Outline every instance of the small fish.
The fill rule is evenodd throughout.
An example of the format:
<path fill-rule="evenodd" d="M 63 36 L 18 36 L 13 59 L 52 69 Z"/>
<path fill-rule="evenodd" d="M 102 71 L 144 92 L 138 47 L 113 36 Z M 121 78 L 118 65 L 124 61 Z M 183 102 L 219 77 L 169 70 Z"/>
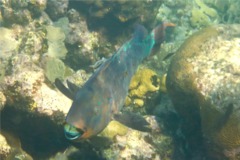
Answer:
<path fill-rule="evenodd" d="M 150 54 L 155 44 L 158 44 L 163 42 L 166 27 L 170 26 L 174 26 L 174 24 L 165 22 L 153 29 L 151 33 L 147 35 L 146 29 L 142 26 L 138 25 L 132 39 L 127 42 L 111 57 L 103 62 L 81 89 L 71 82 L 67 81 L 68 88 L 64 86 L 59 79 L 55 79 L 55 84 L 58 89 L 69 98 L 73 100 L 72 105 L 67 115 L 64 130 L 66 139 L 78 141 L 96 135 L 106 127 L 111 120 L 116 120 L 131 128 L 143 131 L 149 131 L 148 122 L 142 117 L 132 113 L 125 114 L 120 112 L 124 104 L 127 95 L 130 82 L 132 77 L 137 69 L 138 65 Z"/>

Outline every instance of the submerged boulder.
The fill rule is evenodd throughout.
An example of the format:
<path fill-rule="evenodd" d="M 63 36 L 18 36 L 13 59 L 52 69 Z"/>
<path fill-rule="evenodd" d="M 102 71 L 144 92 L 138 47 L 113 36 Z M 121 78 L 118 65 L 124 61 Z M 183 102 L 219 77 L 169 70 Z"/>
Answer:
<path fill-rule="evenodd" d="M 224 156 L 233 159 L 240 155 L 239 149 L 240 147 L 240 98 L 240 29 L 240 25 L 221 25 L 211 26 L 196 33 L 189 38 L 181 47 L 173 58 L 168 72 L 167 81 L 167 88 L 175 107 L 179 114 L 183 117 L 184 121 L 183 129 L 185 133 L 185 136 L 193 137 L 192 135 L 202 137 L 209 153 L 211 157 L 218 158 Z"/>

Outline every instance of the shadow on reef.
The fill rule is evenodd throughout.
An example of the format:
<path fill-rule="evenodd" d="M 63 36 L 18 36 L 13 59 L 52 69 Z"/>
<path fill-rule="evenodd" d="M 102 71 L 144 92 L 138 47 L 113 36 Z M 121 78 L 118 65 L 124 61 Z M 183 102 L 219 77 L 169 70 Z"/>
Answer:
<path fill-rule="evenodd" d="M 119 12 L 121 7 L 117 7 L 113 4 L 109 3 L 109 8 L 113 7 L 115 10 L 110 11 L 102 16 L 93 16 L 92 13 L 96 10 L 101 10 L 95 5 L 89 4 L 85 2 L 77 1 L 70 1 L 69 4 L 69 8 L 73 8 L 80 12 L 81 14 L 85 16 L 87 23 L 89 29 L 92 30 L 99 31 L 99 30 L 103 32 L 103 35 L 106 35 L 106 38 L 111 41 L 114 41 L 116 37 L 120 36 L 118 35 L 123 35 L 125 32 L 127 36 L 128 34 L 126 33 L 130 33 L 129 27 L 131 26 L 138 21 L 139 21 L 140 17 L 139 16 L 135 17 L 132 18 L 125 21 L 121 21 L 114 13 Z"/>
<path fill-rule="evenodd" d="M 53 123 L 52 117 L 35 115 L 36 114 L 30 114 L 24 111 L 20 111 L 12 107 L 6 106 L 1 112 L 1 129 L 14 135 L 20 138 L 21 145 L 22 149 L 32 156 L 34 160 L 42 160 L 49 159 L 50 157 L 54 157 L 50 159 L 57 159 L 60 157 L 54 156 L 58 153 L 65 159 L 69 160 L 86 159 L 86 160 L 91 159 L 102 160 L 92 146 L 91 146 L 85 142 L 74 145 L 76 147 L 74 151 L 69 149 L 70 145 L 70 142 L 66 140 L 64 134 L 62 125 Z"/>
<path fill-rule="evenodd" d="M 180 116 L 175 110 L 175 109 L 168 105 L 166 104 L 171 104 L 171 102 L 167 94 L 159 94 L 158 96 L 153 103 L 157 104 L 161 104 L 161 106 L 156 106 L 159 108 L 148 108 L 146 109 L 148 113 L 148 114 L 152 114 L 156 116 L 158 121 L 159 126 L 162 130 L 161 129 L 162 134 L 165 134 L 171 136 L 173 140 L 174 146 L 174 150 L 171 159 L 176 160 L 190 160 L 194 159 L 199 160 L 205 159 L 203 160 L 214 160 L 211 158 L 209 158 L 206 152 L 203 141 L 203 137 L 201 129 L 201 124 L 200 119 L 199 112 L 194 111 L 192 114 L 194 118 L 195 119 L 191 121 L 193 125 L 189 126 L 189 120 L 184 117 Z M 191 100 L 194 101 L 194 99 Z"/>

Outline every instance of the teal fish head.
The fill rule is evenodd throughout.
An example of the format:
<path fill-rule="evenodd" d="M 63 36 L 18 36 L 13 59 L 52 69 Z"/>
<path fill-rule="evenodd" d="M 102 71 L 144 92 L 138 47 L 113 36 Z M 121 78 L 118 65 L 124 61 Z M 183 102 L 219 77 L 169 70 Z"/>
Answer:
<path fill-rule="evenodd" d="M 75 100 L 72 105 L 67 115 L 66 119 L 66 123 L 64 127 L 64 131 L 65 135 L 68 140 L 78 141 L 83 140 L 98 134 L 100 132 L 104 129 L 109 122 L 110 118 L 110 113 L 108 105 L 105 103 L 98 104 L 99 100 L 98 98 L 95 98 L 100 96 L 93 97 L 87 92 L 82 91 L 81 93 L 81 97 Z"/>
<path fill-rule="evenodd" d="M 82 130 L 75 127 L 67 123 L 64 125 L 64 131 L 65 137 L 69 140 L 77 140 L 84 134 L 84 130 L 83 132 Z"/>

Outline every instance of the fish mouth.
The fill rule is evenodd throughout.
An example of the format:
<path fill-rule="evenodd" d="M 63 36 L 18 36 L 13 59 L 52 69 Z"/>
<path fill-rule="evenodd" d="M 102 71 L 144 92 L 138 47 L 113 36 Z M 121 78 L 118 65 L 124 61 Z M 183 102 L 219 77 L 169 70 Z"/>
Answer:
<path fill-rule="evenodd" d="M 75 127 L 69 124 L 65 124 L 64 127 L 64 131 L 65 137 L 69 140 L 75 140 L 79 138 L 83 135 L 84 131 L 82 131 L 82 130 Z"/>

